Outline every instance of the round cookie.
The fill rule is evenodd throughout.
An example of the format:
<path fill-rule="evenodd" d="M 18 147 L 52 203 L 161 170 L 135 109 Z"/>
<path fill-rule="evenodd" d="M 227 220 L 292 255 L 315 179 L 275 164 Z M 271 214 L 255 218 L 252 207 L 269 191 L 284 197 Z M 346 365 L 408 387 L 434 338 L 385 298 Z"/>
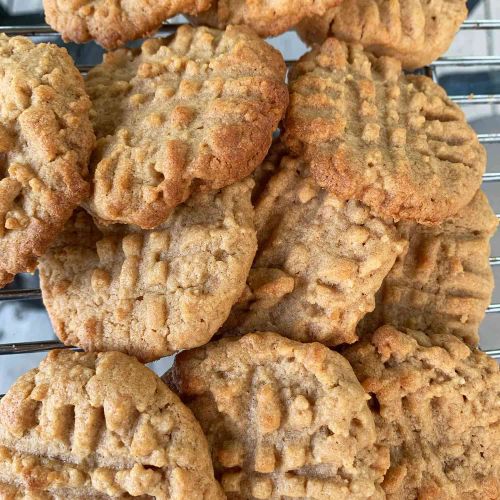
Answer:
<path fill-rule="evenodd" d="M 7 499 L 23 498 L 92 499 L 133 498 L 220 500 L 224 498 L 215 479 L 206 439 L 195 417 L 155 374 L 132 357 L 116 352 L 92 354 L 58 350 L 51 352 L 39 367 L 21 376 L 0 402 L 0 495 Z"/>
<path fill-rule="evenodd" d="M 462 23 L 466 18 L 468 13 L 465 0 L 349 0 L 341 3 L 337 8 L 331 9 L 323 16 L 313 16 L 305 19 L 298 25 L 297 30 L 302 39 L 310 44 L 321 43 L 329 36 L 348 42 L 362 44 L 366 50 L 380 56 L 386 55 L 399 59 L 405 69 L 414 69 L 430 64 L 447 51 Z"/>
<path fill-rule="evenodd" d="M 303 161 L 287 156 L 281 158 L 273 152 L 257 171 L 259 194 L 255 199 L 258 251 L 248 278 L 246 289 L 223 328 L 223 332 L 228 335 L 241 334 L 251 331 L 275 331 L 291 339 L 305 342 L 316 341 L 329 345 L 352 343 L 357 339 L 356 326 L 366 313 L 372 311 L 375 306 L 375 295 L 399 254 L 405 249 L 406 243 L 398 234 L 394 223 L 371 215 L 367 207 L 354 200 L 343 202 L 317 185 Z M 270 170 L 275 170 L 266 182 Z"/>
<path fill-rule="evenodd" d="M 181 26 L 173 38 L 147 40 L 140 50 L 119 50 L 106 55 L 103 63 L 89 72 L 87 87 L 96 111 L 92 119 L 99 142 L 92 158 L 93 194 L 87 208 L 101 220 L 138 225 L 143 228 L 152 228 L 164 222 L 173 209 L 195 191 L 221 188 L 247 176 L 262 162 L 271 144 L 273 133 L 284 113 L 288 100 L 288 93 L 284 80 L 286 68 L 281 54 L 245 27 L 229 27 L 225 32 Z"/>
<path fill-rule="evenodd" d="M 491 301 L 494 284 L 493 272 L 489 262 L 490 250 L 489 241 L 497 229 L 498 221 L 484 193 L 479 190 L 473 200 L 454 217 L 437 226 L 428 227 L 409 222 L 398 222 L 398 229 L 401 235 L 409 241 L 408 249 L 396 259 L 396 263 L 385 279 L 376 297 L 376 309 L 364 318 L 360 326 L 360 331 L 368 330 L 373 332 L 375 328 L 384 324 L 421 330 L 430 333 L 448 333 L 456 335 L 469 345 L 477 345 L 479 341 L 479 326 Z"/>
<path fill-rule="evenodd" d="M 387 450 L 375 446 L 376 434 L 364 393 L 346 360 L 340 355 L 317 343 L 305 344 L 292 341 L 273 333 L 255 333 L 236 339 L 223 339 L 200 348 L 180 353 L 166 377 L 199 420 L 208 439 L 216 474 L 229 500 L 254 499 L 306 498 L 311 500 L 383 498 L 380 483 L 388 462 Z"/>
<path fill-rule="evenodd" d="M 472 200 L 481 183 L 486 161 L 486 154 L 474 131 L 466 122 L 463 112 L 448 99 L 444 90 L 427 77 L 403 74 L 399 60 L 387 57 L 376 57 L 364 51 L 361 45 L 350 45 L 329 37 L 321 47 L 317 47 L 303 57 L 292 70 L 290 77 L 291 102 L 285 122 L 284 142 L 296 153 L 303 155 L 318 183 L 343 199 L 358 199 L 368 205 L 375 214 L 427 224 L 436 224 L 455 214 Z"/>
<path fill-rule="evenodd" d="M 196 16 L 193 20 L 199 23 L 222 29 L 229 25 L 246 25 L 253 29 L 262 37 L 277 36 L 289 30 L 302 20 L 311 16 L 320 17 L 339 4 L 342 0 L 290 0 L 275 2 L 270 2 L 266 0 L 214 0 L 210 8 Z"/>
<path fill-rule="evenodd" d="M 116 0 L 44 0 L 44 9 L 47 23 L 62 34 L 63 40 L 82 43 L 94 40 L 107 49 L 112 49 L 124 44 L 128 41 L 141 38 L 152 33 L 158 29 L 165 20 L 178 14 L 187 13 L 194 15 L 210 7 L 210 0 L 156 0 L 152 2 L 148 0 L 137 0 L 124 2 Z"/>
<path fill-rule="evenodd" d="M 89 193 L 86 180 L 88 162 L 95 139 L 89 117 L 90 101 L 86 93 L 83 80 L 66 50 L 53 44 L 35 44 L 23 37 L 9 37 L 0 33 L 0 163 L 1 169 L 0 192 L 0 287 L 12 281 L 16 273 L 34 270 L 38 258 L 45 250 L 70 216 L 73 210 Z"/>
<path fill-rule="evenodd" d="M 151 361 L 180 350 L 192 348 L 207 343 L 226 319 L 232 306 L 241 294 L 256 250 L 256 241 L 250 195 L 253 184 L 251 180 L 245 180 L 215 192 L 196 194 L 175 210 L 166 223 L 151 231 L 142 231 L 130 226 L 116 225 L 96 227 L 87 213 L 79 212 L 72 218 L 65 231 L 41 260 L 40 269 L 42 295 L 56 333 L 65 344 L 78 346 L 88 351 L 119 351 L 134 355 L 143 362 Z"/>
<path fill-rule="evenodd" d="M 358 378 L 371 397 L 370 405 L 375 419 L 379 445 L 390 447 L 391 464 L 382 485 L 389 499 L 492 499 L 500 497 L 500 435 L 499 431 L 500 411 L 500 376 L 498 364 L 479 350 L 470 348 L 455 336 L 447 334 L 427 334 L 411 330 L 399 331 L 390 326 L 384 326 L 364 340 L 345 349 L 343 353 L 351 363 Z"/>

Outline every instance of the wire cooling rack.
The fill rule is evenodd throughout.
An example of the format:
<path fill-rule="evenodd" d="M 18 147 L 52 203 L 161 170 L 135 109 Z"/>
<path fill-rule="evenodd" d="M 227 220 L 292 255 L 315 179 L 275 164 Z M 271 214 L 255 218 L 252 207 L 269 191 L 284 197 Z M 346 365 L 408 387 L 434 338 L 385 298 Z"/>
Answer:
<path fill-rule="evenodd" d="M 442 67 L 448 69 L 488 67 L 500 67 L 500 56 L 484 55 L 476 56 L 450 56 L 441 58 L 422 70 L 437 83 L 439 81 L 438 72 Z M 0 355 L 23 354 L 43 352 L 58 348 L 66 348 L 60 342 L 52 340 L 36 341 L 0 344 Z M 0 31 L 10 35 L 22 35 L 32 38 L 35 42 L 41 40 L 48 40 L 60 41 L 59 35 L 46 25 L 25 25 L 21 26 L 0 26 Z M 472 93 L 465 95 L 450 95 L 451 100 L 462 106 L 487 105 L 500 104 L 500 94 L 479 94 Z M 0 290 L 0 301 L 20 301 L 37 300 L 41 298 L 40 288 L 32 288 L 14 289 L 10 288 Z M 500 20 L 468 20 L 462 25 L 461 30 L 500 30 Z M 484 144 L 500 144 L 500 128 L 499 131 L 478 134 L 480 141 Z M 483 178 L 483 183 L 497 183 L 500 192 L 500 166 L 499 171 L 486 173 Z M 158 37 L 172 34 L 179 25 L 178 23 L 165 24 L 158 32 Z M 487 315 L 498 314 L 500 320 L 500 303 L 493 303 L 487 309 Z M 484 351 L 495 359 L 500 359 L 500 334 L 499 337 L 499 348 Z M 491 266 L 500 266 L 500 256 L 491 256 L 490 261 Z M 84 64 L 78 64 L 80 71 L 84 74 L 93 66 Z M 287 64 L 294 63 L 294 57 L 286 60 Z M 0 377 L 2 365 L 0 360 Z M 500 218 L 500 212 L 496 217 Z"/>

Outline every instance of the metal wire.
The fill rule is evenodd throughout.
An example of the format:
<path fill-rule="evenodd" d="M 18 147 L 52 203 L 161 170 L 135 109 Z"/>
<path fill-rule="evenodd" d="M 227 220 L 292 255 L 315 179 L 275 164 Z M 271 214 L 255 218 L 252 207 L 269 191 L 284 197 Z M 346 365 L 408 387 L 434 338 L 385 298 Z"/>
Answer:
<path fill-rule="evenodd" d="M 10 36 L 24 36 L 33 38 L 44 37 L 51 37 L 60 38 L 60 33 L 54 30 L 49 26 L 45 24 L 40 25 L 12 25 L 0 26 L 0 31 Z M 179 23 L 165 23 L 156 33 L 157 35 L 170 34 L 174 32 L 181 24 Z"/>
<path fill-rule="evenodd" d="M 437 82 L 437 69 L 445 67 L 476 67 L 500 65 L 500 56 L 449 56 L 441 58 L 425 69 L 425 74 Z M 59 341 L 48 340 L 42 341 L 5 344 L 0 344 L 0 355 L 23 354 L 43 352 L 61 348 L 70 349 L 76 348 L 65 346 Z M 0 31 L 10 35 L 21 35 L 33 38 L 57 38 L 61 36 L 47 25 L 23 25 L 21 26 L 0 26 Z M 481 105 L 500 104 L 500 94 L 484 95 L 471 95 L 451 95 L 450 99 L 460 105 Z M 0 289 L 0 301 L 41 300 L 41 289 L 35 289 L 13 290 L 9 289 L 5 290 Z M 495 30 L 500 29 L 500 20 L 480 20 L 472 21 L 468 20 L 463 23 L 461 30 Z M 486 134 L 478 134 L 479 140 L 485 144 L 500 144 L 500 133 L 490 133 Z M 165 23 L 158 32 L 158 36 L 172 33 L 179 27 L 179 23 Z M 500 172 L 485 173 L 482 180 L 486 183 L 500 182 Z M 487 314 L 500 313 L 500 304 L 491 304 L 487 309 Z M 500 359 L 500 349 L 493 349 L 484 351 L 495 359 Z M 500 266 L 500 257 L 490 257 L 490 266 Z M 79 65 L 79 69 L 84 75 L 93 67 L 88 65 Z M 287 64 L 292 64 L 294 60 L 286 60 Z"/>
<path fill-rule="evenodd" d="M 57 349 L 70 349 L 71 347 L 66 346 L 60 342 L 56 341 L 36 341 L 34 342 L 28 342 L 5 344 L 0 344 L 0 355 L 21 354 L 26 354 L 31 353 L 42 352 Z"/>
<path fill-rule="evenodd" d="M 477 56 L 453 56 L 443 57 L 436 61 L 432 63 L 432 66 L 437 67 L 451 67 L 449 66 L 458 67 L 481 66 L 500 65 L 500 56 Z"/>

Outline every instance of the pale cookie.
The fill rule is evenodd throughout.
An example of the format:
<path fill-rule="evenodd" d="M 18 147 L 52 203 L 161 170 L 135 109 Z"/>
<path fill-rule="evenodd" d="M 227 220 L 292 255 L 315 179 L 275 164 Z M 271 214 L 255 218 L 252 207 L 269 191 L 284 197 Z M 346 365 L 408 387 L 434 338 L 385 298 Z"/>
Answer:
<path fill-rule="evenodd" d="M 193 415 L 157 375 L 133 358 L 117 352 L 94 354 L 58 350 L 51 352 L 39 367 L 21 376 L 0 402 L 0 484 L 0 494 L 3 499 L 90 499 L 131 498 L 167 500 L 222 500 L 223 496 L 215 479 L 206 438 Z"/>
<path fill-rule="evenodd" d="M 427 77 L 403 74 L 399 61 L 388 57 L 378 58 L 363 51 L 361 45 L 349 45 L 330 37 L 321 47 L 317 47 L 303 57 L 292 70 L 290 77 L 291 102 L 285 122 L 284 142 L 297 154 L 302 154 L 310 164 L 312 173 L 320 184 L 343 199 L 357 199 L 369 205 L 375 214 L 435 225 L 453 215 L 470 202 L 480 185 L 486 162 L 486 154 L 460 108 L 448 99 L 444 90 Z"/>
<path fill-rule="evenodd" d="M 315 16 L 305 19 L 298 25 L 297 30 L 302 39 L 310 44 L 321 43 L 329 36 L 351 43 L 361 43 L 365 49 L 379 56 L 387 55 L 399 59 L 405 69 L 414 69 L 430 64 L 447 51 L 462 23 L 466 18 L 468 13 L 465 0 L 346 0 L 336 8 L 330 10 L 323 16 Z"/>
<path fill-rule="evenodd" d="M 375 295 L 399 254 L 405 249 L 406 242 L 399 237 L 394 223 L 370 215 L 368 208 L 358 201 L 343 202 L 317 185 L 301 160 L 285 157 L 281 160 L 272 157 L 259 168 L 257 172 L 268 171 L 268 163 L 276 170 L 256 201 L 256 216 L 258 251 L 247 281 L 247 287 L 223 328 L 223 332 L 228 335 L 240 334 L 252 331 L 274 331 L 298 341 L 317 341 L 329 345 L 354 342 L 357 338 L 356 327 L 365 314 L 375 308 Z"/>
<path fill-rule="evenodd" d="M 134 355 L 142 361 L 151 361 L 179 350 L 200 346 L 207 342 L 227 318 L 231 308 L 243 291 L 250 266 L 256 251 L 256 239 L 253 224 L 253 209 L 250 202 L 251 180 L 245 180 L 216 192 L 195 195 L 175 210 L 166 223 L 151 231 L 142 231 L 130 226 L 115 225 L 97 228 L 87 214 L 80 212 L 71 220 L 62 236 L 41 259 L 40 270 L 42 295 L 56 333 L 65 344 L 78 346 L 88 351 L 116 350 Z"/>
<path fill-rule="evenodd" d="M 378 434 L 378 445 L 390 447 L 391 465 L 384 479 L 383 487 L 389 500 L 401 499 L 452 500 L 476 499 L 491 500 L 500 498 L 500 375 L 497 363 L 476 349 L 469 348 L 457 337 L 447 334 L 426 334 L 408 329 L 403 333 L 390 326 L 384 326 L 376 331 L 370 338 L 347 348 L 344 352 L 362 385 L 371 397 L 371 406 Z"/>
<path fill-rule="evenodd" d="M 377 304 L 373 313 L 364 318 L 361 332 L 368 328 L 372 333 L 375 327 L 386 324 L 437 333 L 448 333 L 456 335 L 470 345 L 477 345 L 479 341 L 478 329 L 490 302 L 494 285 L 493 273 L 489 262 L 490 250 L 489 241 L 497 227 L 498 221 L 483 192 L 479 191 L 468 206 L 463 209 L 453 218 L 439 226 L 427 227 L 409 222 L 399 222 L 398 228 L 403 237 L 409 240 L 408 250 L 398 257 L 393 268 L 385 279 L 376 299 Z"/>
<path fill-rule="evenodd" d="M 342 0 L 279 0 L 275 1 L 263 0 L 213 0 L 211 7 L 197 16 L 193 21 L 222 29 L 229 25 L 247 25 L 263 37 L 276 36 L 288 31 L 302 20 L 312 16 L 323 16 L 331 9 L 337 6 Z"/>
<path fill-rule="evenodd" d="M 152 228 L 165 221 L 174 208 L 196 190 L 219 189 L 249 175 L 263 160 L 271 144 L 272 135 L 288 104 L 288 92 L 284 82 L 285 66 L 281 54 L 245 27 L 230 27 L 224 32 L 202 28 L 182 26 L 173 38 L 148 40 L 140 51 L 120 50 L 106 55 L 103 63 L 89 73 L 87 87 L 95 108 L 93 123 L 99 141 L 90 165 L 93 177 L 93 194 L 88 207 L 93 214 L 106 221 L 135 224 L 143 228 Z"/>
<path fill-rule="evenodd" d="M 388 465 L 388 450 L 375 445 L 376 435 L 372 417 L 366 403 L 367 398 L 347 362 L 342 356 L 317 343 L 305 344 L 292 341 L 273 333 L 255 333 L 236 339 L 223 339 L 195 350 L 180 352 L 166 377 L 197 417 L 208 439 L 216 474 L 229 500 L 301 498 L 311 500 L 383 499 L 380 483 Z"/>
<path fill-rule="evenodd" d="M 89 117 L 90 101 L 86 93 L 83 80 L 66 50 L 53 44 L 34 44 L 25 37 L 10 38 L 0 33 L 0 165 L 1 169 L 0 192 L 0 287 L 10 282 L 16 273 L 34 270 L 38 258 L 46 249 L 70 216 L 73 210 L 88 194 L 88 185 L 86 181 L 88 161 L 95 139 Z"/>
<path fill-rule="evenodd" d="M 182 13 L 194 15 L 210 7 L 211 0 L 135 0 L 131 1 L 111 0 L 44 0 L 44 8 L 47 23 L 62 34 L 63 40 L 83 43 L 94 39 L 105 48 L 112 49 L 120 46 L 131 40 L 137 39 L 151 34 L 157 30 L 165 20 L 178 14 Z"/>

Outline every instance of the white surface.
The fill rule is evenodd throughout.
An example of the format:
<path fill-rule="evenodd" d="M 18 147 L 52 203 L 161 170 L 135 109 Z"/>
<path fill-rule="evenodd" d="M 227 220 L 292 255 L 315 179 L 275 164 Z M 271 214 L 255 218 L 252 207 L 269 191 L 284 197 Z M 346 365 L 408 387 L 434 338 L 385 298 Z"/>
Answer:
<path fill-rule="evenodd" d="M 15 14 L 19 15 L 24 14 L 41 11 L 42 7 L 42 0 L 0 0 L 0 2 L 11 14 Z"/>

